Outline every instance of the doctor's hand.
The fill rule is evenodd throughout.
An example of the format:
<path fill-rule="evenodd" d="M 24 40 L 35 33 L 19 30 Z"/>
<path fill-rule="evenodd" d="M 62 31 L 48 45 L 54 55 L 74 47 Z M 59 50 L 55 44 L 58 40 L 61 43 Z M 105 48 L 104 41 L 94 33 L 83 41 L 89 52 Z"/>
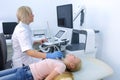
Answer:
<path fill-rule="evenodd" d="M 45 39 L 41 39 L 40 41 L 40 45 L 41 44 L 48 41 L 47 40 L 45 37 Z"/>
<path fill-rule="evenodd" d="M 33 44 L 44 44 L 42 43 L 47 42 L 47 41 L 46 37 L 45 39 L 37 40 L 35 40 Z"/>
<path fill-rule="evenodd" d="M 46 58 L 59 59 L 61 59 L 63 57 L 63 53 L 60 51 L 56 51 L 52 53 L 47 53 L 46 56 Z"/>

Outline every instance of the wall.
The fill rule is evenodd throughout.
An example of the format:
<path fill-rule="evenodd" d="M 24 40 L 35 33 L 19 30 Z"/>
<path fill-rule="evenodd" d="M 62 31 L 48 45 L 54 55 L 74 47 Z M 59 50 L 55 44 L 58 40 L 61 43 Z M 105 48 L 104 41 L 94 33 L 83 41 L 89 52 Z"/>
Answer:
<path fill-rule="evenodd" d="M 32 29 L 42 29 L 47 28 L 47 21 L 49 24 L 50 28 L 56 27 L 57 25 L 56 10 L 56 6 L 59 5 L 67 4 L 72 2 L 72 0 L 65 0 L 61 1 L 55 0 L 16 0 L 8 1 L 2 0 L 0 3 L 0 22 L 3 21 L 17 21 L 16 14 L 16 10 L 17 12 L 18 7 L 25 5 L 30 6 L 32 8 L 34 16 L 34 22 L 30 25 Z"/>
<path fill-rule="evenodd" d="M 7 22 L 12 21 L 17 21 L 16 14 L 17 9 L 21 6 L 25 5 L 30 6 L 33 12 L 34 16 L 34 22 L 30 24 L 30 26 L 32 30 L 47 29 L 48 35 L 49 31 L 48 28 L 49 28 L 52 35 L 57 33 L 58 29 L 62 29 L 60 28 L 58 28 L 57 25 L 57 21 L 56 6 L 58 5 L 69 4 L 73 4 L 73 16 L 76 15 L 76 14 L 79 9 L 79 7 L 80 9 L 82 4 L 83 6 L 82 0 L 75 0 L 77 1 L 71 0 L 61 0 L 63 1 L 55 0 L 17 0 L 7 1 L 7 2 L 4 0 L 2 0 L 0 3 L 0 23 L 3 22 L 4 20 L 5 22 L 9 21 Z M 76 23 L 80 23 L 78 22 L 79 20 L 78 18 L 78 21 L 75 21 L 75 24 L 74 23 L 75 27 L 79 26 L 79 24 L 76 24 Z M 0 25 L 0 32 L 2 32 L 2 29 L 1 26 L 2 28 L 1 24 Z M 72 31 L 68 29 L 67 28 L 68 32 L 69 33 Z M 48 22 L 48 26 L 47 24 Z M 54 32 L 53 30 L 54 28 Z"/>
<path fill-rule="evenodd" d="M 112 67 L 114 71 L 114 74 L 111 76 L 105 79 L 106 80 L 120 80 L 120 75 L 119 77 L 120 73 L 120 36 L 119 38 L 120 32 L 119 28 L 120 26 L 120 11 L 119 7 L 120 7 L 119 3 L 120 1 L 118 0 L 89 0 L 91 1 L 87 0 L 83 0 L 85 1 L 86 11 L 85 27 L 87 28 L 91 28 L 95 29 L 100 30 L 99 37 L 99 42 L 98 42 L 100 47 L 98 48 L 97 57 L 98 58 L 104 61 Z"/>

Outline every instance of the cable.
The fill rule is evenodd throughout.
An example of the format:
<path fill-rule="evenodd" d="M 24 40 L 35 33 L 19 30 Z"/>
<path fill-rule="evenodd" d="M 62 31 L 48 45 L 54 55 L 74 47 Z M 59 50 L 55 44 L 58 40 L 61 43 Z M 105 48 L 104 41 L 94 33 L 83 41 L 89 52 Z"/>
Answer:
<path fill-rule="evenodd" d="M 42 45 L 39 46 L 40 51 L 45 52 L 46 52 L 46 53 L 50 51 L 50 49 L 47 45 L 46 47 Z"/>
<path fill-rule="evenodd" d="M 60 48 L 56 45 L 47 45 L 49 46 L 40 45 L 39 48 L 42 52 L 47 52 L 45 53 L 52 51 L 51 49 L 53 49 L 53 53 L 55 51 L 60 51 Z"/>

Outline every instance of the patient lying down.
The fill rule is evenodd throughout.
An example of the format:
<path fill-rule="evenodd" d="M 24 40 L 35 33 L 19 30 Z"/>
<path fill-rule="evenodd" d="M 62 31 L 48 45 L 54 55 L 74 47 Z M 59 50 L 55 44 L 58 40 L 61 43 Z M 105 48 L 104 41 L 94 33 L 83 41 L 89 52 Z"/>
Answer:
<path fill-rule="evenodd" d="M 81 65 L 81 60 L 77 57 L 71 54 L 67 54 L 64 59 L 60 60 L 52 59 L 45 59 L 39 62 L 28 65 L 30 66 L 25 66 L 17 68 L 9 69 L 1 71 L 0 72 L 0 80 L 29 80 L 27 79 L 32 80 L 73 80 L 73 78 L 72 73 L 66 72 L 65 73 L 66 69 L 68 71 L 78 71 L 80 69 Z"/>

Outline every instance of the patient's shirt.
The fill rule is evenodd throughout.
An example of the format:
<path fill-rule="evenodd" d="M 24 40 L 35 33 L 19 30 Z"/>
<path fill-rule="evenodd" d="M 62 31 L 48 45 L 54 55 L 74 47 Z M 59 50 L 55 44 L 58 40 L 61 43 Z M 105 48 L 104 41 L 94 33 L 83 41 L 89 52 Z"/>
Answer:
<path fill-rule="evenodd" d="M 46 59 L 44 60 L 30 65 L 30 67 L 31 71 L 34 78 L 34 80 L 42 80 L 48 76 L 53 70 L 55 70 L 59 73 L 61 74 L 62 73 L 65 71 L 66 67 L 64 63 L 62 61 L 53 59 Z"/>

